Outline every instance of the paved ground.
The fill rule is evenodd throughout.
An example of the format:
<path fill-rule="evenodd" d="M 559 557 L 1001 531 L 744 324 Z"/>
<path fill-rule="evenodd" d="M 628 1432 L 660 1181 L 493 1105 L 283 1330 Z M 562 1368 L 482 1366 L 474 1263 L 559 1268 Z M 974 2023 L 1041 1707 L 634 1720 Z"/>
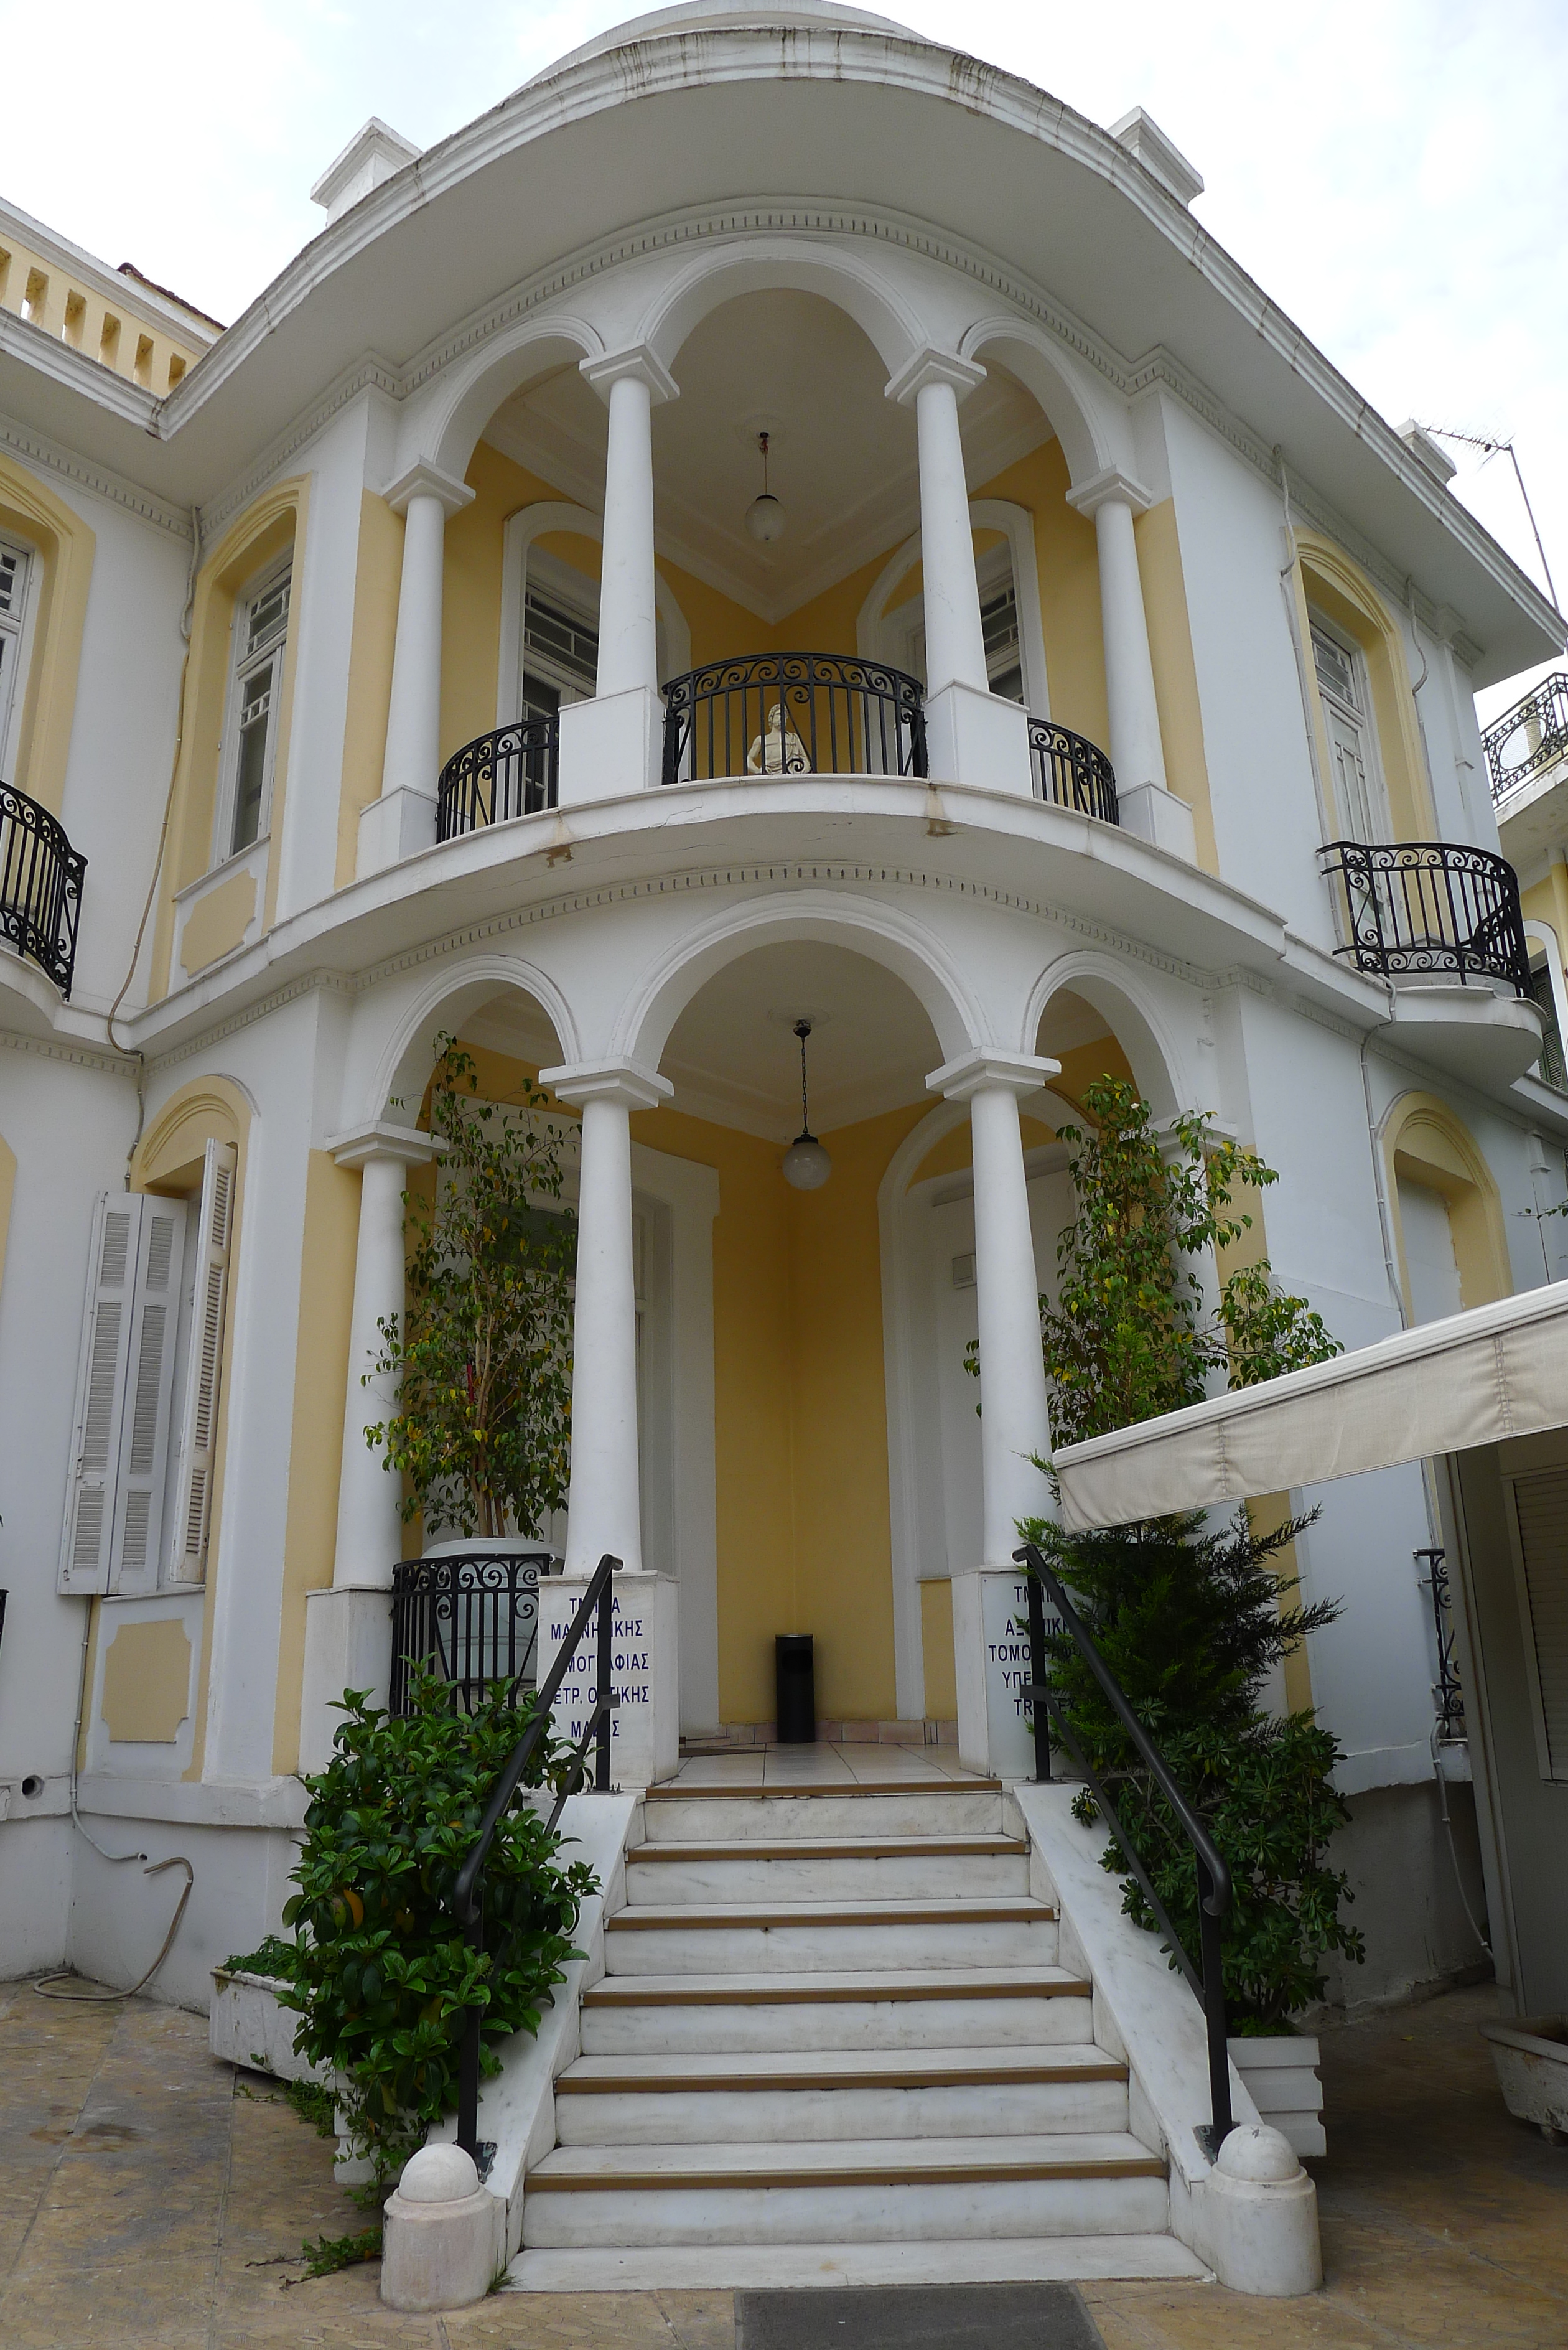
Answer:
<path fill-rule="evenodd" d="M 498 2298 L 446 2320 L 394 2317 L 379 2305 L 375 2266 L 289 2285 L 298 2269 L 275 2263 L 307 2238 L 356 2231 L 363 2219 L 331 2182 L 330 2151 L 262 2081 L 212 2061 L 202 2021 L 146 2001 L 99 2007 L 46 2002 L 25 1985 L 0 1986 L 0 2342 L 5 2349 L 245 2350 L 265 2345 L 422 2350 L 737 2350 L 732 2297 L 721 2293 Z M 1250 2301 L 1209 2286 L 1127 2284 L 1085 2289 L 1107 2350 L 1562 2350 L 1568 2342 L 1568 2153 L 1505 2116 L 1477 2024 L 1495 2005 L 1488 1989 L 1462 1991 L 1324 2036 L 1331 2157 L 1318 2173 L 1328 2279 L 1324 2293 L 1294 2303 Z"/>

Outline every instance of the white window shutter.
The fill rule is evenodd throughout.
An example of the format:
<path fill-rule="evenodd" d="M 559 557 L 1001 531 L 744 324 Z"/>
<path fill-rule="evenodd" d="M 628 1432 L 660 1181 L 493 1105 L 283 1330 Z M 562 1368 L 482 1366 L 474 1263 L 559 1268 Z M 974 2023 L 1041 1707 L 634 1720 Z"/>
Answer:
<path fill-rule="evenodd" d="M 187 1209 L 182 1200 L 147 1195 L 141 1199 L 140 1232 L 126 1357 L 127 1368 L 108 1588 L 130 1594 L 155 1589 L 162 1532 L 163 1501 L 169 1457 L 173 1367 L 183 1266 Z"/>
<path fill-rule="evenodd" d="M 197 1233 L 188 1367 L 182 1407 L 169 1559 L 170 1576 L 175 1581 L 194 1582 L 203 1576 L 208 1545 L 237 1156 L 234 1145 L 208 1140 Z"/>
<path fill-rule="evenodd" d="M 104 1192 L 96 1204 L 72 1436 L 69 1476 L 57 1586 L 63 1594 L 97 1595 L 109 1590 L 128 1348 L 140 1249 L 143 1200 L 140 1195 Z"/>

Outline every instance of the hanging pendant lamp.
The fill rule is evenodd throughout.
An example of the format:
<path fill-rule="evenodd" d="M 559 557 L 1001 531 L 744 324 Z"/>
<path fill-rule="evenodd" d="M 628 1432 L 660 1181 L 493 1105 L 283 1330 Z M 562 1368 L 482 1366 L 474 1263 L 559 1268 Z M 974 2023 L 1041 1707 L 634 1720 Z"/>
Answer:
<path fill-rule="evenodd" d="M 745 526 L 754 541 L 765 545 L 774 543 L 783 536 L 785 526 L 785 514 L 781 503 L 768 489 L 768 458 L 771 435 L 767 431 L 761 431 L 756 437 L 758 449 L 763 461 L 763 490 L 748 508 L 745 517 Z"/>
<path fill-rule="evenodd" d="M 802 1131 L 787 1149 L 781 1166 L 785 1180 L 799 1191 L 814 1191 L 825 1184 L 832 1172 L 832 1158 L 821 1143 L 810 1133 L 806 1071 L 806 1040 L 812 1032 L 813 1022 L 803 1018 L 794 1023 L 794 1033 L 800 1041 L 803 1117 Z"/>

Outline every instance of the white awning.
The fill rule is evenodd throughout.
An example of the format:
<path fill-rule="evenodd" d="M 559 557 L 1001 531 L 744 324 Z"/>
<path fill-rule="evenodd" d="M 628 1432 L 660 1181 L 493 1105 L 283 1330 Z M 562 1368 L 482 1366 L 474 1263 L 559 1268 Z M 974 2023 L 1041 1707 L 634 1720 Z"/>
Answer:
<path fill-rule="evenodd" d="M 1334 1359 L 1056 1452 L 1064 1523 L 1071 1531 L 1101 1527 L 1285 1491 L 1568 1425 L 1568 1282 L 1562 1282 L 1411 1330 Z"/>

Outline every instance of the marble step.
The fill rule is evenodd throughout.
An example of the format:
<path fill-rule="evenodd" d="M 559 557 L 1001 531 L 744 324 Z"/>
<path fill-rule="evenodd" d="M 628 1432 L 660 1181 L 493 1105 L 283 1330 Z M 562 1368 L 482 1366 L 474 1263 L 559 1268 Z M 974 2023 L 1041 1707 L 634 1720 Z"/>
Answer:
<path fill-rule="evenodd" d="M 604 1979 L 584 1992 L 581 2044 L 586 2054 L 710 2053 L 720 2055 L 783 2049 L 840 2051 L 933 2047 L 1004 2048 L 1016 2044 L 1086 2044 L 1093 2039 L 1090 1983 L 1056 1967 L 984 1970 L 816 1970 L 798 1976 L 692 1973 L 679 1977 L 625 1974 Z"/>
<path fill-rule="evenodd" d="M 1165 2162 L 1127 2132 L 1041 2136 L 839 2141 L 826 2148 L 726 2143 L 676 2147 L 559 2147 L 528 2175 L 524 2221 L 524 2249 L 601 2246 L 919 2242 L 934 2239 L 1158 2233 L 1169 2223 Z"/>
<path fill-rule="evenodd" d="M 952 1899 L 925 1902 L 798 1903 L 774 1908 L 749 1905 L 628 1906 L 606 1921 L 606 1963 L 608 1973 L 680 1974 L 690 1971 L 789 1972 L 854 1970 L 1055 1964 L 1057 1956 L 1056 1912 L 1047 1905 L 1028 1899 Z"/>
<path fill-rule="evenodd" d="M 1210 2272 L 1170 2234 L 1110 2233 L 1036 2238 L 940 2240 L 884 2244 L 828 2241 L 749 2246 L 654 2245 L 637 2249 L 524 2250 L 507 2271 L 502 2292 L 571 2293 L 601 2291 L 721 2291 L 858 2286 L 1144 2280 L 1210 2281 Z"/>
<path fill-rule="evenodd" d="M 583 2057 L 556 2082 L 557 2141 L 561 2146 L 642 2147 L 742 2142 L 830 2146 L 833 2141 L 1125 2131 L 1128 2123 L 1127 2068 L 1092 2045 L 989 2051 L 957 2049 L 842 2053 L 789 2050 L 750 2056 Z"/>
<path fill-rule="evenodd" d="M 627 1854 L 628 1903 L 639 1904 L 776 1902 L 1027 1895 L 1029 1888 L 1029 1847 L 1020 1840 L 998 1835 L 968 1837 L 911 1836 L 881 1839 L 828 1838 L 702 1843 L 644 1842 Z"/>
<path fill-rule="evenodd" d="M 1004 1831 L 1003 1796 L 999 1783 L 974 1780 L 947 1783 L 932 1779 L 914 1788 L 891 1783 L 807 1785 L 752 1790 L 675 1784 L 649 1789 L 644 1804 L 643 1835 L 650 1842 L 775 1842 L 786 1839 L 992 1835 Z"/>

